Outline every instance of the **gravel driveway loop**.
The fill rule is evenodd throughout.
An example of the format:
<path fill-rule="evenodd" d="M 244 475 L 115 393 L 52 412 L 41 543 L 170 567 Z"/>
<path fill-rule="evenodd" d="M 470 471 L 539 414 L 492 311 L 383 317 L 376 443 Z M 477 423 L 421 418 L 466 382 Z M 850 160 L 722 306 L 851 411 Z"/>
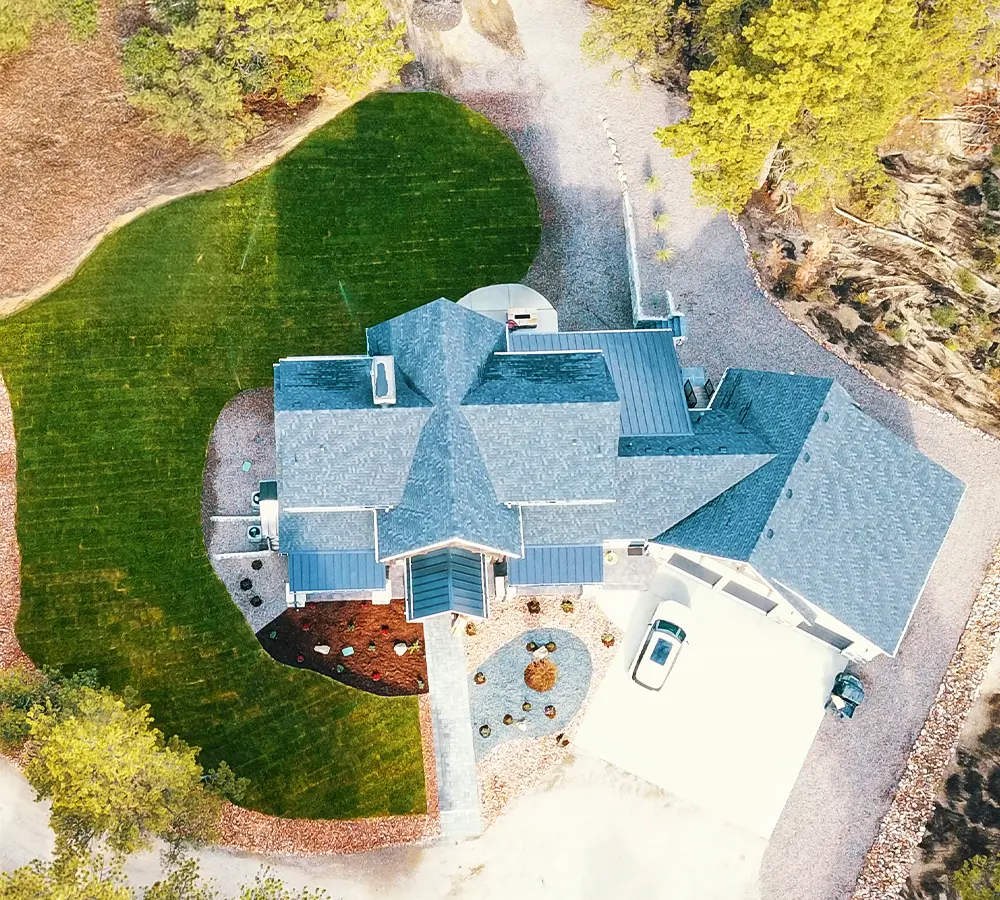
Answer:
<path fill-rule="evenodd" d="M 628 325 L 619 196 L 599 118 L 606 114 L 627 171 L 637 218 L 644 289 L 654 310 L 668 287 L 688 320 L 690 336 L 680 350 L 684 365 L 704 365 L 715 379 L 730 365 L 837 377 L 865 411 L 967 482 L 967 493 L 896 660 L 882 659 L 864 668 L 869 697 L 853 722 L 825 720 L 767 849 L 761 871 L 761 894 L 769 900 L 839 900 L 849 893 L 891 798 L 908 753 L 928 711 L 1000 535 L 1000 498 L 994 488 L 1000 468 L 1000 446 L 931 410 L 891 394 L 820 347 L 779 312 L 755 288 L 737 232 L 727 219 L 692 204 L 688 166 L 660 148 L 651 131 L 677 119 L 683 105 L 654 86 L 608 85 L 608 70 L 585 66 L 578 49 L 587 11 L 579 0 L 511 0 L 525 52 L 524 59 L 503 58 L 462 27 L 443 35 L 422 61 L 429 72 L 441 75 L 448 91 L 483 112 L 512 136 L 536 182 L 544 225 L 542 251 L 525 280 L 553 300 L 565 330 Z M 658 241 L 649 224 L 653 211 L 665 212 L 672 219 L 665 241 L 678 252 L 673 262 L 658 266 L 651 258 Z M 653 195 L 643 185 L 650 171 L 661 176 L 664 187 Z"/>

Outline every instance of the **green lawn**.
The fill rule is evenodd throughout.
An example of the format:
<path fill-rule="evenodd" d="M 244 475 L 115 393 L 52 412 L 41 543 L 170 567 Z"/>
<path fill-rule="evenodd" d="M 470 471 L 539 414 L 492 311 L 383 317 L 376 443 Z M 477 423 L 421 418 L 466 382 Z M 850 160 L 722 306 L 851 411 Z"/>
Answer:
<path fill-rule="evenodd" d="M 71 282 L 0 326 L 0 365 L 12 398 L 18 448 L 18 534 L 22 555 L 23 606 L 16 626 L 20 642 L 36 663 L 67 669 L 95 667 L 112 688 L 134 687 L 152 707 L 159 728 L 200 746 L 207 767 L 224 759 L 253 782 L 247 805 L 277 815 L 339 818 L 424 811 L 425 805 L 416 698 L 380 699 L 305 671 L 282 667 L 265 654 L 210 567 L 202 537 L 199 505 L 207 439 L 221 408 L 239 391 L 272 383 L 272 364 L 283 355 L 364 353 L 364 328 L 442 295 L 455 299 L 479 285 L 520 280 L 537 250 L 540 228 L 532 184 L 516 151 L 485 119 L 436 94 L 374 94 L 337 118 L 269 170 L 228 189 L 184 199 L 145 215 L 103 242 Z"/>

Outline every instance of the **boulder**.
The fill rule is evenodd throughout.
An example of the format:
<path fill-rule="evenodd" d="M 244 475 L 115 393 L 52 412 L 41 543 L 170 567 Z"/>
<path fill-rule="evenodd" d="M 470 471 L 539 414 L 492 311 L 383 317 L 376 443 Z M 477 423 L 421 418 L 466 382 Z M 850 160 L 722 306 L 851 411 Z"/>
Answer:
<path fill-rule="evenodd" d="M 446 31 L 455 28 L 461 22 L 463 11 L 461 0 L 414 0 L 411 12 L 411 18 L 414 25 L 422 29 L 430 31 Z"/>

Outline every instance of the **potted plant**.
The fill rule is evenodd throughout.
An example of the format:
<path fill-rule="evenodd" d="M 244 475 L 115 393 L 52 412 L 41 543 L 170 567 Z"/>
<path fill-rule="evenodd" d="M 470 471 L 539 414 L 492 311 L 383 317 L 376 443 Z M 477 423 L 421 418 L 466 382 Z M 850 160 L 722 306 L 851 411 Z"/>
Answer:
<path fill-rule="evenodd" d="M 465 630 L 466 634 L 471 637 L 476 635 L 477 631 L 476 625 L 474 621 L 469 621 L 466 625 Z"/>
<path fill-rule="evenodd" d="M 474 681 L 477 685 L 481 685 L 486 683 L 486 678 L 485 674 L 481 671 L 477 671 L 474 676 Z"/>
<path fill-rule="evenodd" d="M 568 599 L 564 599 L 561 603 L 561 608 L 563 612 L 568 613 L 573 613 L 575 608 L 572 600 Z"/>
<path fill-rule="evenodd" d="M 613 634 L 607 632 L 602 635 L 601 640 L 604 646 L 609 648 L 613 646 L 615 642 L 615 638 Z"/>
<path fill-rule="evenodd" d="M 527 611 L 531 614 L 537 614 L 541 612 L 541 603 L 537 600 L 530 600 L 527 604 Z"/>

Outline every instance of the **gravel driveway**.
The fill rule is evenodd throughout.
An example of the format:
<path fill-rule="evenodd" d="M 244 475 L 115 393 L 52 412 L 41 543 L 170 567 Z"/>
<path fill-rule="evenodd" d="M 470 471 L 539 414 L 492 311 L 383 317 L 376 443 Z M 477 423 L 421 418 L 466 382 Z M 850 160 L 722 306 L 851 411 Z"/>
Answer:
<path fill-rule="evenodd" d="M 680 102 L 654 86 L 609 85 L 607 68 L 587 67 L 577 50 L 587 15 L 579 0 L 511 0 L 526 55 L 511 61 L 462 26 L 424 49 L 427 70 L 444 78 L 448 91 L 486 114 L 509 134 L 520 149 L 535 180 L 545 226 L 540 256 L 525 280 L 555 303 L 565 330 L 628 325 L 623 226 L 618 191 L 600 116 L 606 116 L 629 175 L 630 195 L 636 209 L 644 289 L 653 312 L 669 287 L 688 320 L 690 337 L 681 350 L 683 363 L 704 366 L 716 377 L 729 365 L 835 376 L 866 411 L 964 480 L 969 489 L 897 659 L 868 665 L 869 698 L 853 723 L 825 720 L 763 858 L 760 893 L 771 900 L 838 900 L 848 894 L 889 800 L 907 752 L 927 712 L 1000 532 L 1000 501 L 994 488 L 1000 468 L 1000 445 L 928 409 L 895 396 L 821 348 L 756 291 L 737 233 L 727 219 L 692 204 L 687 163 L 672 159 L 651 135 L 655 127 L 675 120 L 683 112 Z M 678 252 L 671 264 L 657 264 L 652 257 L 661 240 L 649 226 L 654 212 L 666 212 L 672 220 L 665 241 Z M 644 185 L 649 173 L 660 176 L 664 185 L 653 194 Z"/>

